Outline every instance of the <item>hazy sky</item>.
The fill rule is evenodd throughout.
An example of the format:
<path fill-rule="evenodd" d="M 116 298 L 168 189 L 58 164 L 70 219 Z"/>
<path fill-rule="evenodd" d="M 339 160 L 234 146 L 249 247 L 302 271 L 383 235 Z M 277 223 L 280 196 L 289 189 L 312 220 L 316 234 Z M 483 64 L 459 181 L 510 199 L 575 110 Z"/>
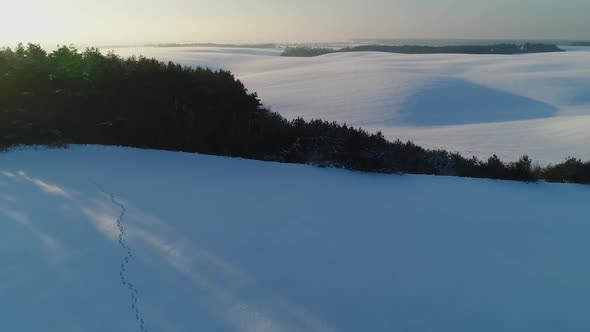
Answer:
<path fill-rule="evenodd" d="M 0 0 L 0 45 L 19 41 L 48 42 L 132 43 L 137 42 L 162 41 L 332 41 L 363 37 L 386 38 L 476 38 L 534 39 L 545 38 L 590 39 L 590 0 L 350 0 L 100 0 Z"/>

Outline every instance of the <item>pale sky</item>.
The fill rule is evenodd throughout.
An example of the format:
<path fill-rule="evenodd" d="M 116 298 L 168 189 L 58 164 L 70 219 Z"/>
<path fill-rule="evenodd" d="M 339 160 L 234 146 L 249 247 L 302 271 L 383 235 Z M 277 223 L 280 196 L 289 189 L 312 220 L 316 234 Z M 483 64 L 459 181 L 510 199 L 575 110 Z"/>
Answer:
<path fill-rule="evenodd" d="M 89 0 L 0 0 L 0 45 L 18 42 L 58 43 L 121 43 L 211 41 L 246 41 L 271 42 L 338 41 L 356 38 L 437 38 L 506 39 L 590 39 L 590 0 L 340 0 Z"/>

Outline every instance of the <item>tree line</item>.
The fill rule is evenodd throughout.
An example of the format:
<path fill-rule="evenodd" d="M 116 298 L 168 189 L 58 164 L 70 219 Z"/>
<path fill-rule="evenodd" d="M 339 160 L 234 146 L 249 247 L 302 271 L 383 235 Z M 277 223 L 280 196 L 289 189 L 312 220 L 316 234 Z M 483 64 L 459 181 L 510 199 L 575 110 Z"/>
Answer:
<path fill-rule="evenodd" d="M 291 163 L 301 163 L 371 172 L 429 174 L 515 180 L 590 183 L 590 163 L 571 158 L 559 164 L 542 167 L 537 166 L 526 156 L 515 162 L 504 162 L 494 155 L 485 161 L 442 150 L 428 150 L 409 142 L 387 141 L 381 133 L 370 133 L 360 128 L 319 120 L 287 119 L 265 108 L 256 94 L 251 92 L 228 71 L 186 67 L 170 62 L 166 63 L 143 57 L 122 58 L 112 52 L 103 55 L 96 47 L 81 52 L 72 47 L 62 46 L 49 54 L 37 44 L 0 49 L 0 149 L 21 145 L 47 145 L 90 144 L 113 145 L 191 152 Z"/>
<path fill-rule="evenodd" d="M 365 51 L 410 54 L 495 54 L 504 55 L 534 53 L 557 52 L 563 52 L 565 51 L 553 44 L 531 43 L 517 44 L 501 43 L 503 44 L 483 45 L 467 45 L 445 46 L 428 46 L 406 45 L 400 46 L 378 45 L 364 45 L 344 48 L 340 49 L 301 47 L 287 47 L 281 56 L 294 57 L 311 57 L 333 53 L 360 52 L 367 52 Z"/>

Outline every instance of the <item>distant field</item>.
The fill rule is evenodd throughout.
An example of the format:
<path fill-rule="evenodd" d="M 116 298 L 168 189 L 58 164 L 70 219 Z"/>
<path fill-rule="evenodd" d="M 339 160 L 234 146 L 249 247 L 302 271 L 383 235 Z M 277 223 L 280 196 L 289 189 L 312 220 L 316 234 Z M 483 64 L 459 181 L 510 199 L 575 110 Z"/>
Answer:
<path fill-rule="evenodd" d="M 425 147 L 449 149 L 467 155 L 486 157 L 494 153 L 505 159 L 515 159 L 525 153 L 544 163 L 561 161 L 569 155 L 590 160 L 590 151 L 587 146 L 590 136 L 590 53 L 585 47 L 569 47 L 565 53 L 532 54 L 510 56 L 488 55 L 406 55 L 382 53 L 343 53 L 311 58 L 291 58 L 279 57 L 281 50 L 205 47 L 187 48 L 122 48 L 115 51 L 122 55 L 141 54 L 167 61 L 172 60 L 188 65 L 230 69 L 253 91 L 257 91 L 266 105 L 289 118 L 302 117 L 306 119 L 319 118 L 341 122 L 375 131 L 380 130 L 390 139 L 409 139 Z"/>

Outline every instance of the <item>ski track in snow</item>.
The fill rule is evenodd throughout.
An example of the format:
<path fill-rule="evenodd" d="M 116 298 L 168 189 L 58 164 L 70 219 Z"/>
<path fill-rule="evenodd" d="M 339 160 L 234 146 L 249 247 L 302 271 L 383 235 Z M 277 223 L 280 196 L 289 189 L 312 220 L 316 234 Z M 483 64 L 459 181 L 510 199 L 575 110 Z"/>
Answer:
<path fill-rule="evenodd" d="M 131 308 L 134 312 L 136 320 L 139 326 L 139 330 L 142 332 L 148 332 L 148 330 L 145 326 L 144 318 L 139 306 L 139 294 L 138 290 L 132 282 L 127 278 L 126 273 L 127 267 L 131 260 L 134 256 L 133 251 L 129 245 L 125 241 L 127 233 L 126 227 L 123 223 L 123 220 L 127 211 L 125 205 L 118 201 L 114 195 L 104 190 L 98 183 L 91 181 L 102 193 L 108 196 L 111 202 L 119 208 L 120 208 L 121 212 L 117 219 L 116 224 L 119 231 L 118 242 L 125 252 L 125 256 L 120 265 L 120 269 L 119 274 L 121 282 L 126 289 L 129 291 L 132 302 L 131 303 Z"/>

